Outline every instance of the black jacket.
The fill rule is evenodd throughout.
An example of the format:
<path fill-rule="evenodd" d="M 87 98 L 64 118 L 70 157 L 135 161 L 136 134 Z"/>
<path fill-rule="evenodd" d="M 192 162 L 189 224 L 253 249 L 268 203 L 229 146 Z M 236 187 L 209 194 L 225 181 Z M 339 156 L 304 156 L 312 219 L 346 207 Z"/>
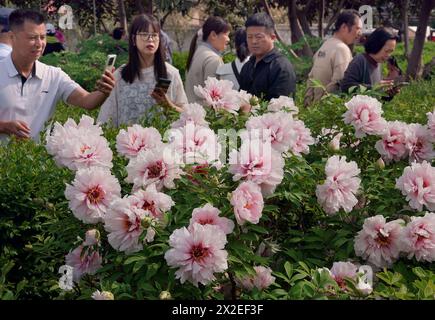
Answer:
<path fill-rule="evenodd" d="M 243 67 L 240 74 L 240 89 L 245 90 L 249 93 L 267 100 L 281 96 L 287 96 L 292 95 L 294 97 L 296 90 L 296 76 L 292 65 L 288 59 L 274 48 L 274 49 L 265 56 L 255 65 L 256 58 L 253 55 Z"/>

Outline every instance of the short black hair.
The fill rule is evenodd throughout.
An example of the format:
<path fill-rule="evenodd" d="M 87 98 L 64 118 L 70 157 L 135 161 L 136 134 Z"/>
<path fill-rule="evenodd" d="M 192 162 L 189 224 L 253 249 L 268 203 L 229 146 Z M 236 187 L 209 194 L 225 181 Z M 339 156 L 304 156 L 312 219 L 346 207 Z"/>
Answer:
<path fill-rule="evenodd" d="M 340 31 L 339 30 L 343 24 L 346 24 L 349 28 L 350 30 L 355 23 L 357 18 L 360 18 L 359 12 L 353 9 L 348 9 L 342 11 L 337 18 L 337 19 L 334 26 L 334 32 Z"/>
<path fill-rule="evenodd" d="M 370 34 L 367 40 L 364 45 L 365 49 L 365 52 L 369 54 L 375 54 L 379 52 L 388 40 L 398 40 L 398 37 L 388 30 L 387 28 L 383 27 L 379 27 L 374 31 Z"/>
<path fill-rule="evenodd" d="M 123 35 L 124 35 L 124 29 L 120 27 L 118 27 L 113 30 L 113 34 L 112 35 L 113 39 L 117 40 L 121 40 Z"/>
<path fill-rule="evenodd" d="M 43 24 L 45 24 L 45 17 L 39 12 L 31 10 L 23 9 L 17 9 L 12 12 L 9 17 L 9 21 L 10 29 L 13 30 L 19 28 L 23 25 L 26 20 L 30 21 L 38 25 Z"/>
<path fill-rule="evenodd" d="M 245 25 L 246 28 L 253 26 L 257 26 L 264 27 L 269 31 L 274 31 L 274 23 L 270 16 L 267 13 L 263 12 L 259 12 L 249 17 L 246 22 Z"/>

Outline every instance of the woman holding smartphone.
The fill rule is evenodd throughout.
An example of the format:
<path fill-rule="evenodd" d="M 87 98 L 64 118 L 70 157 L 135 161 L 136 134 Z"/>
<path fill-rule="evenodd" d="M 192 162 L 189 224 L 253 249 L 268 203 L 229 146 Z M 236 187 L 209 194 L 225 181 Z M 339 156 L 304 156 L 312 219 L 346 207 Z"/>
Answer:
<path fill-rule="evenodd" d="M 200 85 L 203 86 L 208 77 L 217 77 L 216 72 L 217 68 L 224 64 L 221 55 L 229 41 L 230 25 L 223 19 L 221 17 L 211 16 L 205 22 L 203 26 L 192 39 L 186 67 L 187 72 L 186 81 L 186 91 L 189 102 L 193 103 L 194 102 L 201 103 L 202 101 L 194 92 L 194 86 Z"/>
<path fill-rule="evenodd" d="M 182 82 L 178 69 L 165 62 L 165 54 L 163 45 L 160 41 L 160 25 L 156 18 L 146 14 L 142 14 L 135 17 L 129 29 L 129 58 L 127 63 L 116 70 L 114 74 L 116 80 L 116 84 L 110 95 L 101 107 L 97 121 L 104 124 L 111 119 L 116 128 L 122 124 L 136 124 L 141 117 L 150 115 L 150 108 L 158 103 L 164 107 L 172 108 L 180 112 L 187 101 Z M 166 84 L 170 82 L 166 94 L 164 88 L 156 85 L 160 83 Z"/>

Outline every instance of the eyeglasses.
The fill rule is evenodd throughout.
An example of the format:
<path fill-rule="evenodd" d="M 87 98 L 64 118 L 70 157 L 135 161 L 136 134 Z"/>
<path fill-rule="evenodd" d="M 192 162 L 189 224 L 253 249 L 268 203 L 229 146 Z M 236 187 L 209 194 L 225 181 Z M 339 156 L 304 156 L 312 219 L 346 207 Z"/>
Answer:
<path fill-rule="evenodd" d="M 159 40 L 159 34 L 157 33 L 138 33 L 135 35 L 139 36 L 140 39 L 144 41 L 149 40 L 155 41 Z"/>

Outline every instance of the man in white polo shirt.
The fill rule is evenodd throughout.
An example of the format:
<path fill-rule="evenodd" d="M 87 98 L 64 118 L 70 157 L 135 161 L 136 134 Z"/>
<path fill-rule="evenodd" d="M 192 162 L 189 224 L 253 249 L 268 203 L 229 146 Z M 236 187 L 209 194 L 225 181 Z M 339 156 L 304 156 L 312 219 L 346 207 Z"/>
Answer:
<path fill-rule="evenodd" d="M 59 68 L 46 65 L 38 61 L 44 50 L 46 43 L 46 30 L 44 18 L 39 12 L 17 9 L 9 15 L 9 23 L 12 34 L 12 53 L 0 62 L 0 140 L 4 139 L 5 135 L 15 135 L 21 138 L 31 138 L 38 141 L 39 134 L 43 129 L 45 123 L 52 115 L 60 98 L 67 103 L 87 109 L 92 109 L 101 105 L 113 89 L 115 82 L 112 72 L 106 71 L 97 83 L 98 90 L 90 93 L 84 89 Z"/>

